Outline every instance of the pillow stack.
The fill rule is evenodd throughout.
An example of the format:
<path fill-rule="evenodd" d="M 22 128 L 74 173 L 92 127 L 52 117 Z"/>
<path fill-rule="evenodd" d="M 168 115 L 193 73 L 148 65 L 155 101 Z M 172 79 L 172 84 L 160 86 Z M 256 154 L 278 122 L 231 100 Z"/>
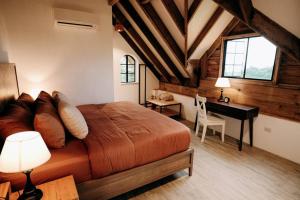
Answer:
<path fill-rule="evenodd" d="M 79 139 L 83 139 L 87 136 L 88 132 L 88 127 L 86 122 L 81 112 L 74 106 L 70 103 L 66 96 L 59 92 L 55 91 L 52 94 L 53 98 L 57 101 L 58 112 L 65 126 L 71 134 L 75 137 Z"/>

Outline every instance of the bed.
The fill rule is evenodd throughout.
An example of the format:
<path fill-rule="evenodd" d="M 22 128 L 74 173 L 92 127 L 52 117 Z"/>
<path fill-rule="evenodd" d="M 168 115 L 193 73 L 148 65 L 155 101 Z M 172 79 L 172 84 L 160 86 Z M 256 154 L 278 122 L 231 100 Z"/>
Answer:
<path fill-rule="evenodd" d="M 52 155 L 50 161 L 34 170 L 32 174 L 32 179 L 35 184 L 38 184 L 72 174 L 74 177 L 80 197 L 80 199 L 108 199 L 175 173 L 181 170 L 188 169 L 190 177 L 192 175 L 193 159 L 193 149 L 189 148 L 190 142 L 190 131 L 184 125 L 151 110 L 130 102 L 113 102 L 115 103 L 101 104 L 82 105 L 78 107 L 86 120 L 89 130 L 88 136 L 83 140 L 73 139 L 69 140 L 63 149 L 50 150 Z M 0 179 L 2 182 L 7 180 L 11 181 L 14 188 L 19 189 L 24 184 L 25 179 L 21 173 L 15 174 L 6 174 L 0 173 Z M 5 88 L 5 83 L 0 87 Z"/>

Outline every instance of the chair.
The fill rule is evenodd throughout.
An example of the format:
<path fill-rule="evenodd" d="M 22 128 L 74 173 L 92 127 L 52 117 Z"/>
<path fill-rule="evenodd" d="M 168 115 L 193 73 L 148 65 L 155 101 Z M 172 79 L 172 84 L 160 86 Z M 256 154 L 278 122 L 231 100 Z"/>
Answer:
<path fill-rule="evenodd" d="M 207 129 L 207 126 L 214 126 L 218 125 L 222 126 L 222 142 L 224 142 L 225 130 L 225 120 L 217 116 L 208 115 L 206 111 L 206 105 L 205 107 L 206 99 L 205 97 L 200 97 L 197 93 L 196 97 L 197 105 L 197 112 L 198 116 L 196 130 L 196 136 L 198 135 L 200 124 L 204 125 L 203 126 L 203 130 L 202 135 L 201 142 L 204 142 L 205 137 Z M 213 134 L 215 134 L 215 132 L 213 129 Z"/>

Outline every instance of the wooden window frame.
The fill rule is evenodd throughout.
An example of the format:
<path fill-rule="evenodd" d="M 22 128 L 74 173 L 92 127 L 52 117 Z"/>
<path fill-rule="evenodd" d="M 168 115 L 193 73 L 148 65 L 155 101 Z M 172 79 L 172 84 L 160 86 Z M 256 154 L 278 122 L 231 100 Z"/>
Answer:
<path fill-rule="evenodd" d="M 256 84 L 261 85 L 270 85 L 268 86 L 277 85 L 278 83 L 278 78 L 281 53 L 280 49 L 277 46 L 276 51 L 276 52 L 272 74 L 272 79 L 270 80 L 256 79 L 248 78 L 232 77 L 228 77 L 231 81 L 236 82 L 240 82 Z M 225 47 L 225 42 L 228 40 L 240 39 L 245 38 L 256 37 L 258 37 L 263 36 L 257 33 L 246 33 L 248 34 L 243 34 L 228 36 L 224 36 L 222 37 L 221 48 L 220 62 L 219 73 L 219 77 L 223 77 L 224 73 L 225 51 L 224 53 Z"/>
<path fill-rule="evenodd" d="M 124 64 L 120 63 L 121 69 L 120 71 L 121 73 L 120 72 L 121 75 L 124 74 L 126 75 L 126 82 L 122 82 L 122 78 L 121 81 L 121 83 L 124 84 L 136 83 L 136 62 L 133 56 L 129 55 L 124 55 L 123 57 L 127 58 L 126 59 L 126 64 Z M 134 69 L 133 73 L 129 73 L 128 71 L 128 67 L 129 65 L 134 67 Z M 133 74 L 134 75 L 134 79 L 133 81 L 129 81 L 128 79 L 128 75 L 130 74 Z M 130 57 L 134 62 L 134 64 L 129 64 L 128 61 L 128 57 Z M 127 72 L 123 73 L 122 74 L 122 66 L 126 66 L 126 71 Z"/>

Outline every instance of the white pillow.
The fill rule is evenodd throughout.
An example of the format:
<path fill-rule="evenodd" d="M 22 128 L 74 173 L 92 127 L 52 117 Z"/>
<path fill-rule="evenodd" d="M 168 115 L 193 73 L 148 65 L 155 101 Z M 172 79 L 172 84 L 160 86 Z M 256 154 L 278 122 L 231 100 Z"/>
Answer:
<path fill-rule="evenodd" d="M 63 101 L 69 104 L 71 104 L 71 101 L 62 93 L 58 91 L 53 91 L 52 94 L 53 99 L 54 99 L 57 104 L 61 101 Z"/>
<path fill-rule="evenodd" d="M 83 139 L 87 136 L 88 132 L 88 127 L 86 122 L 81 112 L 75 106 L 71 105 L 66 102 L 62 101 L 59 101 L 58 106 L 58 111 L 61 119 L 66 127 L 73 136 L 79 139 Z"/>

